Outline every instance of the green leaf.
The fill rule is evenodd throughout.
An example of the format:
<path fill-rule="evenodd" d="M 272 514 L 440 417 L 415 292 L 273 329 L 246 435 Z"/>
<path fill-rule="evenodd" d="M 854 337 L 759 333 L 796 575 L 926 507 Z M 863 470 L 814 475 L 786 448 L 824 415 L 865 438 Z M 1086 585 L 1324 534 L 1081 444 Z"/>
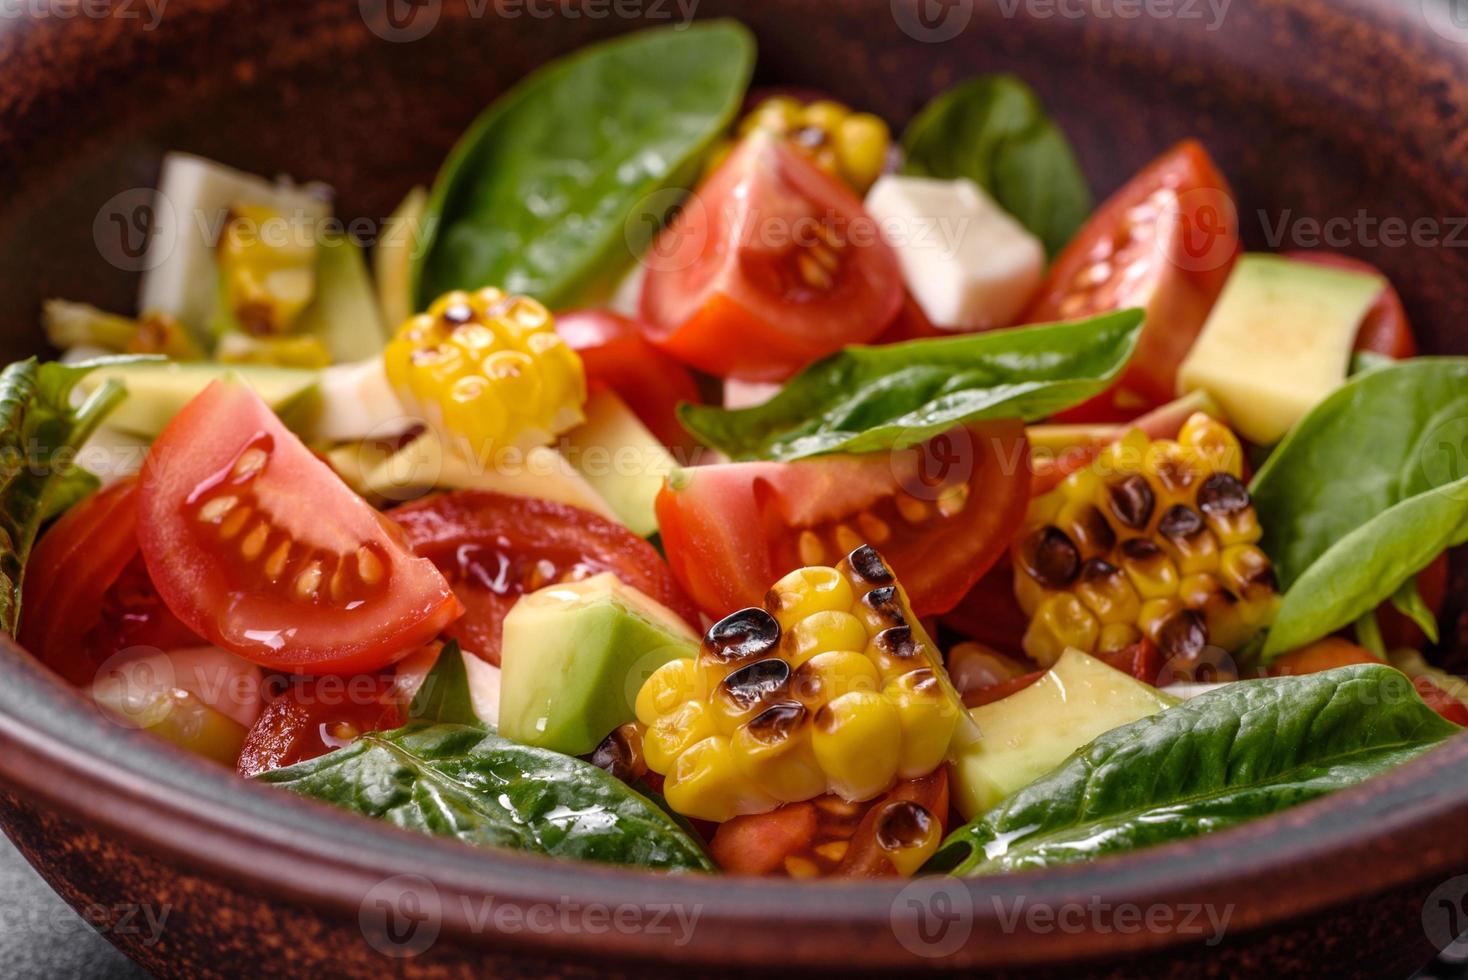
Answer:
<path fill-rule="evenodd" d="M 857 453 L 913 446 L 961 424 L 1000 418 L 1041 419 L 1101 393 L 1128 363 L 1145 317 L 1141 310 L 1125 310 L 1085 320 L 915 341 L 879 347 L 850 347 L 803 370 L 767 403 L 738 411 L 683 404 L 678 412 L 685 428 L 702 442 L 736 459 L 790 460 L 833 452 Z"/>
<path fill-rule="evenodd" d="M 0 630 L 14 635 L 18 625 L 25 564 L 41 525 L 94 489 L 97 481 L 74 467 L 75 453 L 126 394 L 121 384 L 113 380 L 98 387 L 77 407 L 72 406 L 73 391 L 80 380 L 97 367 L 136 360 L 132 358 L 105 358 L 72 364 L 54 362 L 40 364 L 33 358 L 8 365 L 0 375 Z"/>
<path fill-rule="evenodd" d="M 1362 647 L 1382 661 L 1387 660 L 1387 653 L 1384 639 L 1374 607 L 1355 620 L 1353 626 L 1358 645 Z"/>
<path fill-rule="evenodd" d="M 415 695 L 409 709 L 409 720 L 468 725 L 480 725 L 481 721 L 474 709 L 468 676 L 458 640 L 451 640 L 442 647 L 437 659 Z"/>
<path fill-rule="evenodd" d="M 1438 620 L 1420 593 L 1416 576 L 1399 586 L 1390 599 L 1395 609 L 1413 621 L 1433 645 L 1439 642 Z"/>
<path fill-rule="evenodd" d="M 1315 407 L 1284 439 L 1257 474 L 1251 489 L 1264 534 L 1261 546 L 1272 561 L 1286 597 L 1273 632 L 1286 639 L 1269 638 L 1264 657 L 1284 651 L 1286 640 L 1308 643 L 1357 618 L 1366 609 L 1397 594 L 1437 553 L 1427 553 L 1414 568 L 1406 564 L 1422 553 L 1416 545 L 1453 541 L 1463 519 L 1461 494 L 1449 493 L 1387 518 L 1389 509 L 1468 477 L 1468 357 L 1417 358 L 1358 374 Z M 1414 542 L 1385 540 L 1390 527 L 1418 536 Z M 1331 569 L 1348 570 L 1340 581 L 1324 582 Z M 1292 598 L 1308 573 L 1312 585 Z M 1330 554 L 1330 565 L 1314 570 Z M 1371 523 L 1376 529 L 1358 534 Z"/>
<path fill-rule="evenodd" d="M 448 157 L 431 192 L 423 220 L 423 246 L 414 258 L 413 289 L 419 309 L 446 290 L 494 285 L 535 297 L 554 309 L 566 308 L 610 287 L 619 273 L 635 260 L 675 201 L 676 193 L 657 193 L 690 186 L 709 146 L 725 130 L 740 106 L 754 60 L 754 40 L 745 28 L 728 20 L 685 27 L 643 31 L 584 49 L 540 69 L 497 100 L 476 120 Z"/>
<path fill-rule="evenodd" d="M 1061 249 L 1092 212 L 1092 200 L 1084 175 L 1064 134 L 1051 122 L 1033 89 L 1014 76 L 1001 74 L 978 77 L 956 86 L 931 102 L 909 125 L 903 137 L 905 153 L 904 173 L 945 179 L 970 178 L 980 185 L 1004 208 L 1042 240 L 1051 256 Z"/>
<path fill-rule="evenodd" d="M 928 867 L 964 875 L 984 875 L 1063 864 L 1195 836 L 1251 820 L 1354 785 L 1412 759 L 1463 730 L 1426 707 L 1404 674 L 1384 665 L 1359 665 L 1311 675 L 1234 683 L 1100 736 L 1056 769 L 949 836 Z"/>
<path fill-rule="evenodd" d="M 1460 481 L 1405 499 L 1341 538 L 1307 569 L 1285 594 L 1261 655 L 1264 662 L 1349 625 L 1398 593 L 1418 573 L 1446 549 L 1468 542 L 1468 477 Z"/>
<path fill-rule="evenodd" d="M 573 757 L 512 742 L 483 727 L 417 722 L 391 732 L 372 732 L 327 755 L 261 774 L 259 780 L 408 829 L 453 838 L 475 845 L 506 848 L 559 857 L 666 870 L 715 870 L 701 846 L 659 807 L 601 769 Z"/>

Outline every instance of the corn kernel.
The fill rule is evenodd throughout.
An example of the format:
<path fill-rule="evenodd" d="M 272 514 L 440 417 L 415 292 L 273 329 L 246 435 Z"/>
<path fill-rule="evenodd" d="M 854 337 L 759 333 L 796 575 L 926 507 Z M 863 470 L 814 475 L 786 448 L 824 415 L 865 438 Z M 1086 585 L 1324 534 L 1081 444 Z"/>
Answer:
<path fill-rule="evenodd" d="M 1051 666 L 1067 648 L 1072 647 L 1087 651 L 1094 651 L 1099 640 L 1100 624 L 1075 595 L 1059 592 L 1042 602 L 1031 620 L 1023 640 L 1024 651 L 1043 666 Z"/>
<path fill-rule="evenodd" d="M 798 669 L 792 678 L 790 686 L 791 695 L 814 710 L 843 694 L 855 691 L 879 691 L 883 683 L 877 668 L 866 654 L 848 650 L 831 650 L 814 656 Z"/>
<path fill-rule="evenodd" d="M 902 779 L 915 779 L 932 772 L 944 759 L 958 723 L 958 711 L 944 693 L 932 669 L 922 668 L 897 677 L 887 682 L 882 691 L 884 699 L 896 708 L 902 735 L 897 776 Z"/>
<path fill-rule="evenodd" d="M 1140 632 L 1131 622 L 1109 624 L 1102 627 L 1097 648 L 1099 652 L 1111 652 L 1124 649 L 1140 641 L 1142 637 Z"/>
<path fill-rule="evenodd" d="M 664 783 L 664 797 L 674 810 L 690 817 L 720 822 L 742 814 L 766 812 L 778 805 L 778 801 L 749 783 L 739 770 L 729 740 L 720 736 L 711 736 L 694 743 L 679 755 Z"/>
<path fill-rule="evenodd" d="M 863 650 L 867 643 L 867 631 L 861 620 L 848 611 L 825 610 L 801 619 L 785 634 L 784 653 L 792 666 L 798 668 L 820 652 L 835 650 Z"/>
<path fill-rule="evenodd" d="M 1178 442 L 1199 451 L 1212 471 L 1226 473 L 1238 479 L 1243 477 L 1243 450 L 1238 440 L 1226 426 L 1204 413 L 1195 413 L 1185 423 L 1179 433 Z"/>
<path fill-rule="evenodd" d="M 842 175 L 855 190 L 865 193 L 881 174 L 886 164 L 891 142 L 890 130 L 883 119 L 868 113 L 855 113 L 843 119 L 836 131 L 835 144 L 837 159 Z"/>
<path fill-rule="evenodd" d="M 913 801 L 899 800 L 884 805 L 874 824 L 874 834 L 877 844 L 899 875 L 909 877 L 916 874 L 938 848 L 942 838 L 942 825 L 940 820 L 921 805 Z"/>
<path fill-rule="evenodd" d="M 799 569 L 782 578 L 770 588 L 765 605 L 774 613 L 782 628 L 788 630 L 796 623 L 820 612 L 849 610 L 854 600 L 853 590 L 837 569 L 817 566 Z"/>
<path fill-rule="evenodd" d="M 639 722 L 645 726 L 652 726 L 659 717 L 669 713 L 686 701 L 701 701 L 705 699 L 702 677 L 694 661 L 688 658 L 678 658 L 664 664 L 655 670 L 640 687 L 635 704 L 635 714 Z"/>
<path fill-rule="evenodd" d="M 220 326 L 234 326 L 255 337 L 276 336 L 286 333 L 313 297 L 315 289 L 316 244 L 313 230 L 293 224 L 287 216 L 267 206 L 233 204 L 216 251 L 219 273 L 219 287 L 225 310 L 231 319 Z"/>
<path fill-rule="evenodd" d="M 1103 559 L 1095 558 L 1085 562 L 1074 592 L 1104 626 L 1119 623 L 1134 623 L 1140 611 L 1141 600 L 1123 572 Z"/>
<path fill-rule="evenodd" d="M 843 180 L 858 194 L 864 194 L 885 168 L 892 143 L 891 134 L 885 122 L 878 117 L 867 113 L 853 113 L 849 107 L 831 100 L 819 100 L 807 104 L 786 96 L 773 96 L 759 103 L 738 123 L 737 134 L 741 139 L 761 130 L 776 134 L 814 162 L 819 168 Z M 706 169 L 711 170 L 726 158 L 732 144 L 726 142 L 715 148 L 714 161 Z"/>
<path fill-rule="evenodd" d="M 717 734 L 715 723 L 707 704 L 700 700 L 689 700 L 657 718 L 644 734 L 643 751 L 648 766 L 654 771 L 662 773 L 669 772 L 677 758 L 692 745 Z"/>
<path fill-rule="evenodd" d="M 810 715 L 804 705 L 794 701 L 773 704 L 732 735 L 731 746 L 735 760 L 743 774 L 761 790 L 781 802 L 799 802 L 822 794 L 826 790 L 827 779 L 815 757 L 810 738 Z"/>
<path fill-rule="evenodd" d="M 901 718 L 896 707 L 877 692 L 853 691 L 826 704 L 817 714 L 812 735 L 812 745 L 822 769 L 827 773 L 832 791 L 850 802 L 869 799 L 888 789 L 895 780 L 900 760 Z"/>

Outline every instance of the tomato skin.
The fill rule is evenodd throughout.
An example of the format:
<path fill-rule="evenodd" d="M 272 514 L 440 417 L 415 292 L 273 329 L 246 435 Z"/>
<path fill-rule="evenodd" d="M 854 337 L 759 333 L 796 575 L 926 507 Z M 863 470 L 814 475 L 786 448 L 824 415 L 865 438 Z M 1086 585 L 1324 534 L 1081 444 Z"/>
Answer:
<path fill-rule="evenodd" d="M 676 409 L 681 402 L 697 403 L 701 401 L 697 385 L 683 365 L 647 342 L 642 335 L 642 327 L 634 320 L 609 311 L 589 309 L 556 314 L 556 331 L 581 356 L 589 387 L 605 386 L 615 392 L 662 443 L 671 446 L 692 447 L 695 443 L 677 420 Z"/>
<path fill-rule="evenodd" d="M 398 532 L 289 432 L 253 390 L 238 382 L 216 381 L 196 397 L 168 424 L 153 445 L 138 484 L 138 542 L 153 583 L 174 615 L 211 643 L 267 668 L 310 674 L 366 672 L 385 666 L 431 639 L 462 612 L 456 598 L 432 564 L 407 552 Z M 279 555 L 279 571 L 269 571 Z"/>
<path fill-rule="evenodd" d="M 1363 319 L 1354 344 L 1354 350 L 1377 353 L 1398 360 L 1406 359 L 1417 356 L 1418 348 L 1410 327 L 1400 296 L 1388 280 Z M 1375 266 L 1368 262 L 1333 252 L 1296 250 L 1283 253 L 1285 257 L 1324 266 L 1385 277 Z"/>
<path fill-rule="evenodd" d="M 236 768 L 241 775 L 248 777 L 322 755 L 350 742 L 356 734 L 399 728 L 404 722 L 394 697 L 396 689 L 392 679 L 370 674 L 352 676 L 294 677 L 285 680 L 285 686 L 269 702 L 246 736 Z"/>
<path fill-rule="evenodd" d="M 1417 677 L 1412 679 L 1414 688 L 1425 703 L 1443 718 L 1460 726 L 1468 727 L 1468 707 L 1438 686 L 1426 677 Z"/>
<path fill-rule="evenodd" d="M 1146 308 L 1147 320 L 1133 358 L 1116 385 L 1101 396 L 1056 417 L 1073 422 L 1123 421 L 1174 398 L 1177 370 L 1196 339 L 1241 250 L 1237 215 L 1229 186 L 1201 144 L 1188 139 L 1150 163 L 1098 209 L 1057 258 L 1039 293 L 1020 321 L 1034 323 L 1078 318 L 1133 306 Z M 1088 274 L 1101 269 L 1099 283 Z"/>
<path fill-rule="evenodd" d="M 1287 676 L 1311 674 L 1350 665 L 1378 663 L 1382 662 L 1367 649 L 1337 637 L 1328 637 L 1301 648 L 1290 651 L 1274 659 L 1267 670 L 1271 676 Z"/>
<path fill-rule="evenodd" d="M 558 581 L 565 573 L 613 571 L 624 583 L 665 605 L 697 628 L 699 618 L 655 549 L 625 527 L 578 508 L 539 499 L 514 497 L 486 491 L 462 490 L 430 497 L 398 507 L 391 512 L 415 552 L 434 562 L 448 578 L 467 612 L 444 633 L 459 640 L 463 648 L 498 666 L 502 620 L 521 594 Z"/>
<path fill-rule="evenodd" d="M 904 453 L 826 456 L 787 463 L 736 463 L 698 467 L 684 472 L 678 485 L 665 484 L 655 506 L 668 561 L 683 588 L 703 612 L 717 618 L 743 606 L 758 605 L 777 578 L 807 563 L 798 544 L 803 532 L 832 531 L 821 544 L 826 562 L 833 564 L 848 550 L 834 540 L 842 530 L 861 539 L 860 516 L 872 511 L 889 533 L 871 541 L 893 567 L 919 617 L 947 612 L 1003 554 L 1028 504 L 1028 447 L 1020 421 L 1001 421 L 945 434 Z M 961 484 L 968 503 L 953 516 L 941 517 L 934 504 L 922 501 L 926 520 L 914 527 L 893 508 L 899 491 L 914 499 L 942 496 L 927 490 L 950 483 L 924 483 L 935 460 L 940 479 Z"/>
<path fill-rule="evenodd" d="M 813 803 L 807 801 L 782 806 L 768 813 L 736 817 L 719 825 L 710 843 L 710 853 L 720 869 L 729 874 L 758 876 L 770 874 L 780 868 L 786 858 L 806 848 L 817 833 L 820 815 Z"/>
<path fill-rule="evenodd" d="M 23 588 L 18 642 L 72 685 L 90 685 L 108 653 L 98 656 L 86 648 L 84 637 L 99 621 L 104 597 L 138 553 L 136 532 L 138 522 L 137 479 L 129 478 L 101 491 L 68 510 L 38 541 L 27 565 Z"/>
<path fill-rule="evenodd" d="M 745 139 L 700 187 L 654 242 L 639 306 L 647 340 L 681 361 L 711 374 L 751 381 L 782 381 L 811 362 L 850 344 L 867 342 L 878 336 L 899 312 L 904 290 L 896 257 L 854 194 L 783 141 L 768 133 L 757 132 Z"/>

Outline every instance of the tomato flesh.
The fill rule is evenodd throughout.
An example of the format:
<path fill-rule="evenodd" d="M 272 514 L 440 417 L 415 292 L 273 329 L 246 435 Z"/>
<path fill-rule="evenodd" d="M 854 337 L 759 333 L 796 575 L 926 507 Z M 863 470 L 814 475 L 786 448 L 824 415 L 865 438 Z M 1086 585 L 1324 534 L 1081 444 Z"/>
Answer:
<path fill-rule="evenodd" d="M 698 607 L 713 618 L 759 602 L 778 577 L 807 564 L 832 564 L 864 542 L 873 545 L 893 567 L 919 617 L 949 611 L 1004 552 L 1025 511 L 1028 499 L 1028 447 L 1021 422 L 1003 421 L 945 434 L 919 447 L 890 454 L 821 457 L 786 463 L 737 463 L 690 468 L 660 492 L 656 506 L 664 546 L 675 575 Z"/>
<path fill-rule="evenodd" d="M 1196 339 L 1240 251 L 1237 214 L 1229 187 L 1201 144 L 1186 140 L 1151 163 L 1103 204 L 1057 258 L 1045 282 L 1021 322 L 1034 323 L 1076 319 L 1128 307 L 1144 308 L 1148 317 L 1132 359 L 1113 389 L 1056 417 L 1075 422 L 1126 420 L 1174 397 L 1177 371 Z"/>
<path fill-rule="evenodd" d="M 139 484 L 138 541 L 151 578 L 167 605 L 184 624 L 213 643 L 262 666 L 301 673 L 353 673 L 378 669 L 421 646 L 460 614 L 459 603 L 432 563 L 409 554 L 396 530 L 290 433 L 256 394 L 241 383 L 214 382 L 171 421 L 153 445 Z"/>
<path fill-rule="evenodd" d="M 666 445 L 690 447 L 695 444 L 677 420 L 676 408 L 683 402 L 696 403 L 701 401 L 696 383 L 684 366 L 643 339 L 641 326 L 629 318 L 604 310 L 580 310 L 556 315 L 556 331 L 581 356 L 589 386 L 609 388 L 619 396 L 657 438 Z"/>
<path fill-rule="evenodd" d="M 1355 350 L 1377 353 L 1398 360 L 1414 357 L 1419 353 L 1400 296 L 1388 280 L 1369 308 L 1358 331 L 1354 346 Z M 1289 251 L 1284 256 L 1297 260 L 1330 267 L 1385 277 L 1375 266 L 1370 263 L 1337 253 L 1313 251 Z"/>
<path fill-rule="evenodd" d="M 352 677 L 297 677 L 288 679 L 285 688 L 275 694 L 247 733 L 237 764 L 238 773 L 249 776 L 323 755 L 350 743 L 365 732 L 390 730 L 404 724 L 395 696 L 396 687 L 391 679 L 366 673 Z"/>
<path fill-rule="evenodd" d="M 714 375 L 752 381 L 782 381 L 811 362 L 845 346 L 873 340 L 895 319 L 905 293 L 896 257 L 852 192 L 781 140 L 762 131 L 747 138 L 695 193 L 653 244 L 640 302 L 646 339 L 679 360 Z"/>
<path fill-rule="evenodd" d="M 498 666 L 503 619 L 520 595 L 560 581 L 608 572 L 697 625 L 698 619 L 656 550 L 623 526 L 574 507 L 538 499 L 514 497 L 486 491 L 463 490 L 434 496 L 396 508 L 392 513 L 415 552 L 432 561 L 448 579 L 467 612 L 444 633 L 460 642 L 462 648 Z"/>

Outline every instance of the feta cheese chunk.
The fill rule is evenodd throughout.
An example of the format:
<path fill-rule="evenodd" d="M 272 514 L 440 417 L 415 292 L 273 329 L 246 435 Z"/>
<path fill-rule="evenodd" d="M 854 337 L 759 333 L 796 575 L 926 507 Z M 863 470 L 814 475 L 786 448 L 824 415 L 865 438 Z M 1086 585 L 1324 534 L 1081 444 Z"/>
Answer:
<path fill-rule="evenodd" d="M 1004 210 L 978 185 L 970 179 L 944 180 L 887 174 L 876 182 L 864 203 L 896 253 L 907 285 L 917 303 L 936 327 L 952 331 L 972 331 L 1012 325 L 1042 280 L 1046 259 L 1042 243 Z"/>

